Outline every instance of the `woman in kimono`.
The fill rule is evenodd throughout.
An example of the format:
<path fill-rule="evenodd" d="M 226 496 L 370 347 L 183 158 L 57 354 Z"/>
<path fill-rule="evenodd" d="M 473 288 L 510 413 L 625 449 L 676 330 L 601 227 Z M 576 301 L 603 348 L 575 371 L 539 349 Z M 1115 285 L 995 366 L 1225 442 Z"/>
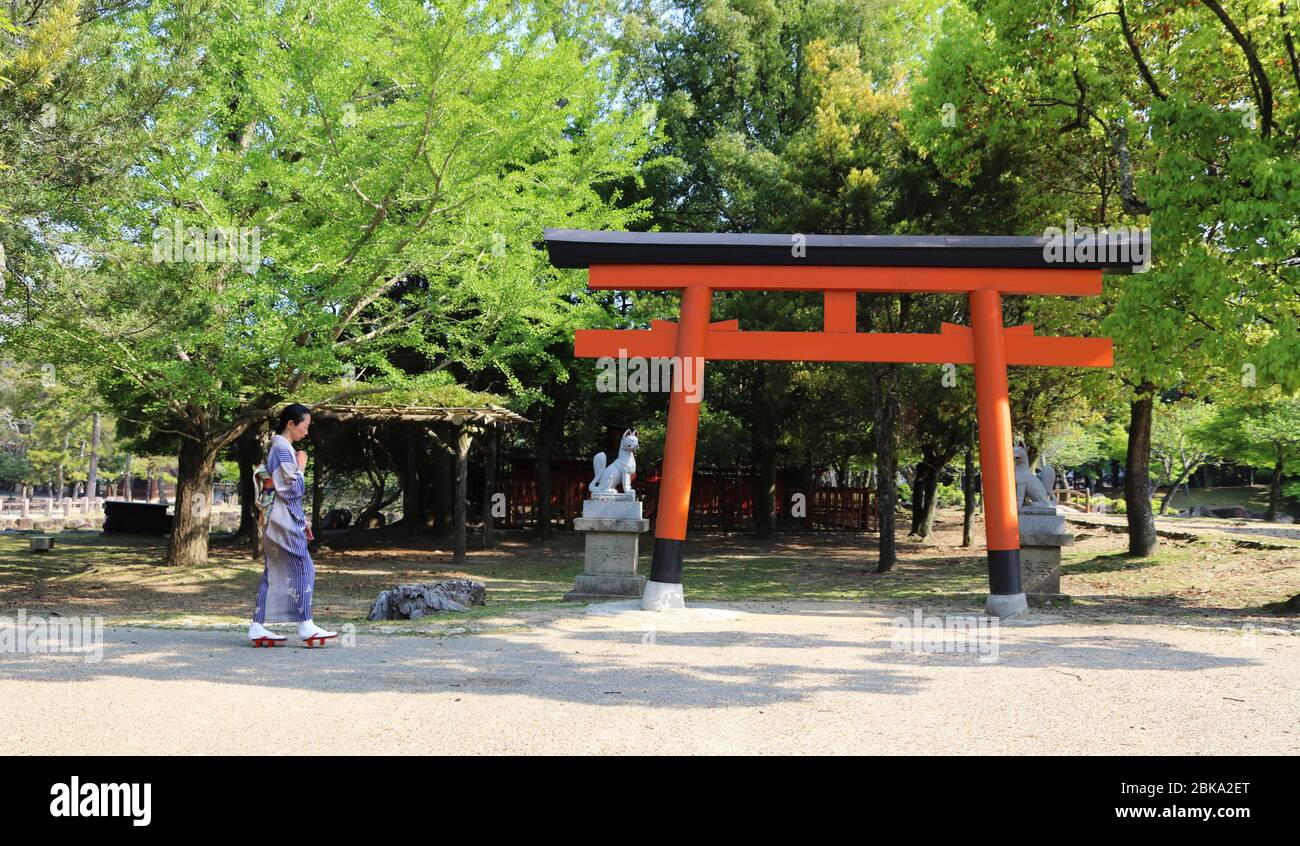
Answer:
<path fill-rule="evenodd" d="M 248 639 L 256 646 L 274 646 L 287 639 L 267 629 L 264 624 L 268 622 L 299 622 L 299 635 L 308 646 L 321 645 L 337 633 L 317 627 L 311 619 L 312 600 L 315 572 L 307 545 L 313 538 L 304 516 L 302 501 L 305 490 L 303 473 L 307 462 L 306 453 L 293 450 L 292 444 L 307 435 L 311 420 L 309 408 L 297 403 L 289 405 L 281 412 L 265 463 L 265 468 L 274 484 L 274 502 L 267 513 L 263 541 L 265 564 Z"/>

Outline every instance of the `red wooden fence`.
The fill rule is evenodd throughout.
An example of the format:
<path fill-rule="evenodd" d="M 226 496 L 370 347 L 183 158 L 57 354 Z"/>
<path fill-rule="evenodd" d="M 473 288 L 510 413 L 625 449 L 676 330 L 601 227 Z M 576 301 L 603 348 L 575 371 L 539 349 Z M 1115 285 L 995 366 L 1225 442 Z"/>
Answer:
<path fill-rule="evenodd" d="M 774 518 L 779 527 L 789 529 L 847 531 L 876 531 L 876 505 L 873 492 L 863 487 L 817 487 L 805 501 L 805 517 L 792 517 L 793 495 L 801 492 L 786 486 L 778 478 L 773 496 Z M 690 509 L 690 528 L 723 531 L 748 531 L 753 529 L 754 508 L 752 476 L 744 471 L 697 470 L 693 476 Z M 515 459 L 511 471 L 498 474 L 499 488 L 506 496 L 506 515 L 498 524 L 511 528 L 530 528 L 536 526 L 539 496 L 535 468 L 530 461 Z M 552 463 L 552 523 L 559 527 L 569 527 L 573 518 L 581 515 L 582 501 L 587 498 L 593 469 L 587 461 L 564 459 Z M 656 511 L 659 488 L 658 467 L 651 472 L 637 475 L 633 484 L 644 503 L 643 513 L 653 520 Z"/>

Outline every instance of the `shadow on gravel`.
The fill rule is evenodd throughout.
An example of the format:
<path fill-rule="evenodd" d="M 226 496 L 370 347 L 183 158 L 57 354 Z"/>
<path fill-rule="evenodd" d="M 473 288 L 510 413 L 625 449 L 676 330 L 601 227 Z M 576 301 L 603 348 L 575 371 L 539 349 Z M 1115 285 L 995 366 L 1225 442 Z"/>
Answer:
<path fill-rule="evenodd" d="M 537 630 L 461 637 L 358 637 L 356 647 L 253 649 L 245 644 L 243 631 L 185 631 L 122 629 L 106 631 L 103 661 L 87 664 L 80 655 L 0 654 L 0 681 L 81 682 L 106 679 L 232 684 L 327 693 L 407 692 L 421 694 L 453 694 L 459 691 L 533 697 L 557 702 L 616 706 L 628 702 L 648 707 L 751 707 L 803 700 L 824 691 L 905 695 L 923 692 L 927 679 L 915 671 L 938 666 L 977 671 L 985 666 L 973 652 L 920 654 L 892 649 L 892 628 L 876 615 L 874 625 L 864 626 L 862 640 L 807 634 L 764 633 L 723 627 L 707 631 L 641 631 L 634 626 L 575 630 L 551 629 L 546 643 Z M 1049 669 L 1075 676 L 1075 670 L 1126 670 L 1185 672 L 1255 664 L 1244 649 L 1240 658 L 1175 647 L 1156 635 L 1149 639 L 1118 637 L 1109 634 L 1053 636 L 1047 626 L 1002 627 L 995 666 L 1029 670 Z M 728 650 L 749 649 L 743 660 L 727 661 Z"/>

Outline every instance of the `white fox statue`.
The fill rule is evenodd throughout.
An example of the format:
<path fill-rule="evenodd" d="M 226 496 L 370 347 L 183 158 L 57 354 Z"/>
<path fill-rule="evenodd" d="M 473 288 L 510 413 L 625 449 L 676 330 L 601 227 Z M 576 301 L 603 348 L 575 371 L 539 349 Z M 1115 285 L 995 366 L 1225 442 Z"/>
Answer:
<path fill-rule="evenodd" d="M 632 479 L 636 469 L 634 453 L 640 445 L 634 428 L 623 432 L 617 459 L 607 466 L 607 458 L 605 453 L 598 453 L 594 456 L 593 463 L 595 475 L 589 486 L 591 494 L 605 494 L 615 492 L 615 488 L 619 487 L 623 493 L 634 494 Z"/>
<path fill-rule="evenodd" d="M 1036 474 L 1029 468 L 1027 449 L 1022 445 L 1016 444 L 1013 449 L 1015 468 L 1016 500 L 1017 509 L 1025 504 L 1033 506 L 1054 506 L 1055 502 L 1045 482 L 1052 483 Z M 1048 468 L 1054 482 L 1055 474 Z"/>

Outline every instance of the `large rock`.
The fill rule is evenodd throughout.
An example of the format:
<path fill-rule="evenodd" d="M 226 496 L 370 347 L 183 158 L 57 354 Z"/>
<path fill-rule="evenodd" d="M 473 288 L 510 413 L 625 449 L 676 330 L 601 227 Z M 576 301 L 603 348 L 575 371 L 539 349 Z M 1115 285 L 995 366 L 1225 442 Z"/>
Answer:
<path fill-rule="evenodd" d="M 327 530 L 331 530 L 344 529 L 350 527 L 353 517 L 351 511 L 345 508 L 336 508 L 330 510 L 323 516 L 321 524 L 322 529 Z"/>
<path fill-rule="evenodd" d="M 1242 506 L 1230 506 L 1226 507 L 1214 508 L 1209 509 L 1209 515 L 1217 518 L 1238 519 L 1249 519 L 1250 515 L 1247 509 Z"/>
<path fill-rule="evenodd" d="M 466 579 L 451 579 L 433 583 L 401 585 L 381 592 L 373 603 L 368 616 L 369 620 L 418 619 L 429 614 L 450 611 L 466 611 L 472 605 L 485 605 L 486 588 L 483 583 Z"/>
<path fill-rule="evenodd" d="M 368 516 L 363 520 L 359 517 L 358 522 L 363 524 L 362 528 L 369 529 L 381 528 L 387 525 L 387 516 L 382 512 L 377 512 Z"/>

